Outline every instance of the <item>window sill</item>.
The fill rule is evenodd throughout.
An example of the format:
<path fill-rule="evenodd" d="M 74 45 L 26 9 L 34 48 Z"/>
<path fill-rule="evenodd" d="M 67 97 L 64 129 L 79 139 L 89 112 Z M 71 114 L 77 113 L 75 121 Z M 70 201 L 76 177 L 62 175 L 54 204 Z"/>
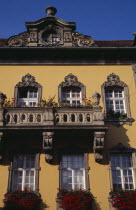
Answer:
<path fill-rule="evenodd" d="M 111 118 L 109 119 L 107 118 L 104 120 L 106 124 L 110 124 L 118 126 L 121 125 L 127 124 L 128 125 L 132 125 L 132 124 L 135 120 L 132 118 L 116 119 L 118 118 Z"/>

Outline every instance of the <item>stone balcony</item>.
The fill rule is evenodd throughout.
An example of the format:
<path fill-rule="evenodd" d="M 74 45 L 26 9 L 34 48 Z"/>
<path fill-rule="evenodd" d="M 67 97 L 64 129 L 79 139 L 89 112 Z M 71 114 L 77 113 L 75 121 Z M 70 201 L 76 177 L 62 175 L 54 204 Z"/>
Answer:
<path fill-rule="evenodd" d="M 8 129 L 8 127 L 12 127 L 12 128 L 16 127 L 35 128 L 39 129 L 42 127 L 54 128 L 60 127 L 64 127 L 68 128 L 69 126 L 74 128 L 74 126 L 82 126 L 82 128 L 90 126 L 103 126 L 104 124 L 104 119 L 101 106 L 96 106 L 98 107 L 65 107 L 51 108 L 29 107 L 4 107 L 0 109 L 0 125 L 1 129 L 3 127 Z"/>
<path fill-rule="evenodd" d="M 65 107 L 57 108 L 55 114 L 55 119 L 56 125 L 61 125 L 66 126 L 71 125 L 69 126 L 76 125 L 80 125 L 84 126 L 93 125 L 104 125 L 104 117 L 102 112 L 102 108 L 99 106 L 97 107 L 92 107 L 94 108 L 88 107 L 71 107 L 67 108 Z"/>

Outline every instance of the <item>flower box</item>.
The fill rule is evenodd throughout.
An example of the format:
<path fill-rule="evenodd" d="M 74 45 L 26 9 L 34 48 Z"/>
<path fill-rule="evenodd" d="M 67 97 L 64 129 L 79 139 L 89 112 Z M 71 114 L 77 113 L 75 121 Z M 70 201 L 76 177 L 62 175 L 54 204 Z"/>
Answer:
<path fill-rule="evenodd" d="M 27 189 L 24 189 L 24 191 L 20 190 L 18 190 L 11 192 L 7 192 L 4 196 L 3 203 L 4 201 L 4 209 L 7 210 L 37 210 L 39 209 L 42 202 L 42 199 L 36 194 L 34 192 Z"/>
<path fill-rule="evenodd" d="M 113 208 L 114 206 L 115 210 L 117 208 L 119 210 L 129 210 L 127 209 L 135 210 L 136 208 L 136 190 L 125 190 L 119 189 L 115 189 L 113 190 L 109 193 L 110 195 L 109 200 Z"/>
<path fill-rule="evenodd" d="M 72 210 L 76 210 L 74 209 L 81 210 L 91 210 L 92 208 L 93 196 L 90 192 L 83 190 L 69 190 L 59 189 L 59 191 L 57 195 L 57 199 L 59 200 L 59 209 Z"/>

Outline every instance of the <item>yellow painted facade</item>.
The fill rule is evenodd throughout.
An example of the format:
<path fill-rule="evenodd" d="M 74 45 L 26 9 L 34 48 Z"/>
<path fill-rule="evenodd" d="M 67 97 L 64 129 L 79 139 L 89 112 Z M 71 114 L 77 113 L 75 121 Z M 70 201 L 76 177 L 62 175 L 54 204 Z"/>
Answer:
<path fill-rule="evenodd" d="M 113 73 L 119 76 L 121 81 L 125 82 L 129 86 L 130 106 L 131 114 L 132 118 L 136 119 L 136 111 L 135 107 L 136 101 L 136 92 L 133 73 L 132 69 L 132 65 L 73 65 L 75 66 L 69 65 L 27 65 L 14 65 L 10 66 L 0 65 L 0 90 L 10 99 L 14 97 L 14 88 L 16 84 L 20 81 L 23 76 L 29 73 L 35 77 L 36 81 L 42 85 L 42 98 L 47 99 L 54 96 L 57 103 L 58 97 L 58 86 L 63 80 L 64 82 L 64 77 L 71 73 L 78 77 L 78 80 L 83 83 L 86 87 L 86 98 L 92 97 L 92 94 L 96 91 L 101 94 L 101 85 L 107 80 L 107 76 Z M 100 209 L 105 210 L 109 210 L 110 206 L 108 200 L 109 192 L 111 188 L 110 168 L 108 163 L 104 164 L 100 164 L 94 161 L 94 153 L 89 153 L 89 178 L 90 188 L 99 205 Z M 45 162 L 45 155 L 41 153 L 40 158 L 40 165 L 41 169 L 39 173 L 39 189 L 42 196 L 43 200 L 47 204 L 48 208 L 46 209 L 55 210 L 56 208 L 56 199 L 57 189 L 59 186 L 59 174 L 58 165 L 51 165 Z M 136 124 L 134 121 L 131 126 L 129 125 L 115 126 L 117 125 L 110 125 L 106 134 L 105 145 L 104 149 L 105 153 L 111 148 L 121 142 L 125 145 L 131 147 L 136 148 L 135 133 L 136 128 Z M 8 180 L 8 166 L 0 165 L 0 207 L 4 206 L 2 200 L 4 194 L 7 190 Z M 101 98 L 100 104 L 103 108 L 103 103 Z"/>

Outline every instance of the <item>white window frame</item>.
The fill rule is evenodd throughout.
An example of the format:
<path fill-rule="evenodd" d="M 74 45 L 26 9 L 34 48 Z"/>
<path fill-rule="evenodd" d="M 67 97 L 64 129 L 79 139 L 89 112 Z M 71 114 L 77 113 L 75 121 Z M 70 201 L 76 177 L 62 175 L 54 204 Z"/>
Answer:
<path fill-rule="evenodd" d="M 105 90 L 105 94 L 106 108 L 107 112 L 109 109 L 107 107 L 107 102 L 113 101 L 113 108 L 110 109 L 113 109 L 115 112 L 126 113 L 125 99 L 124 94 L 124 90 L 122 90 L 118 88 L 113 88 L 115 89 L 109 89 Z M 120 104 L 120 101 L 124 101 L 123 102 L 124 109 L 116 109 L 116 103 L 118 100 Z M 121 91 L 122 93 L 122 97 L 115 97 L 115 91 Z M 112 97 L 106 95 L 108 94 L 106 92 L 110 91 L 111 91 Z"/>
<path fill-rule="evenodd" d="M 19 106 L 23 107 L 27 106 L 28 107 L 37 107 L 38 105 L 38 90 L 37 92 L 35 91 L 33 91 L 28 89 L 27 94 L 27 98 L 20 98 L 18 99 L 19 105 Z M 33 97 L 30 97 L 30 93 L 33 92 L 32 95 L 33 93 Z M 36 92 L 36 97 L 34 97 L 35 92 Z"/>
<path fill-rule="evenodd" d="M 86 180 L 85 171 L 85 162 L 84 155 L 61 155 L 63 156 L 67 156 L 68 159 L 68 156 L 73 156 L 71 157 L 78 156 L 82 156 L 83 158 L 83 160 L 84 168 L 75 168 L 71 167 L 70 169 L 70 167 L 66 168 L 62 166 L 62 161 L 61 164 L 61 184 L 62 186 L 60 187 L 64 188 L 63 185 L 63 171 L 71 171 L 72 173 L 72 177 L 71 175 L 72 179 L 72 183 L 70 184 L 72 184 L 72 188 L 73 190 L 78 189 L 86 189 L 86 182 L 85 178 Z M 76 170 L 84 172 L 83 173 L 83 187 L 81 188 L 77 188 L 79 187 L 75 188 L 75 183 L 76 185 L 75 181 L 74 177 L 75 179 L 75 172 Z M 79 184 L 81 184 L 80 182 Z"/>
<path fill-rule="evenodd" d="M 121 187 L 122 189 L 131 190 L 132 188 L 130 186 L 131 183 L 133 185 L 133 189 L 135 189 L 136 188 L 135 183 L 135 176 L 134 172 L 135 174 L 134 170 L 133 161 L 132 153 L 125 153 L 123 154 L 111 154 L 110 156 L 111 166 L 111 170 L 112 186 L 115 187 L 112 185 L 117 184 L 119 183 L 115 182 L 117 183 L 113 183 L 113 179 L 112 172 L 114 171 L 118 171 L 120 172 L 121 182 Z M 131 161 L 132 167 L 123 167 L 123 163 L 122 165 L 124 158 L 125 155 L 129 155 L 131 157 Z M 114 157 L 117 156 L 119 157 L 119 161 L 121 166 L 119 167 L 113 167 L 112 164 L 112 157 Z M 129 182 L 128 176 L 129 177 L 128 173 L 126 177 L 123 173 L 126 169 L 127 172 L 129 169 L 132 173 L 132 175 L 130 175 L 132 178 L 132 182 Z M 125 177 L 128 179 L 128 182 L 126 182 L 128 184 L 129 188 L 129 189 L 125 187 Z M 116 176 L 116 180 L 117 178 L 119 176 Z"/>
<path fill-rule="evenodd" d="M 35 161 L 36 163 L 36 155 L 18 155 L 14 156 L 14 159 L 12 165 L 12 182 L 11 189 L 12 191 L 17 189 L 21 189 L 17 187 L 16 189 L 14 188 L 15 182 L 17 182 L 16 185 L 21 184 L 22 184 L 21 190 L 25 190 L 24 189 L 26 185 L 25 180 L 26 176 L 26 172 L 30 172 L 33 171 L 34 173 L 33 178 L 34 176 L 33 185 L 33 190 L 31 191 L 35 191 L 35 186 L 36 188 L 35 183 L 36 173 L 36 169 L 34 168 L 27 168 L 26 165 L 26 161 L 28 157 L 31 158 L 31 157 L 35 157 Z M 20 157 L 22 156 L 23 158 L 23 167 L 21 168 L 14 167 L 15 161 L 17 162 L 19 159 L 16 158 Z M 20 183 L 18 182 L 19 176 L 18 174 L 17 179 L 18 180 L 15 180 L 15 176 L 14 173 L 17 172 L 19 173 L 21 171 L 22 173 L 22 183 Z M 29 187 L 28 187 L 30 190 L 30 181 L 29 179 L 29 183 L 26 184 L 29 184 Z M 35 165 L 35 163 L 33 164 Z"/>
<path fill-rule="evenodd" d="M 81 90 L 69 89 L 67 90 L 63 90 L 62 93 L 62 101 L 61 99 L 62 103 L 67 103 L 72 106 L 74 105 L 75 106 L 83 104 L 82 103 L 82 91 Z M 77 92 L 74 94 L 78 94 L 81 96 L 77 97 L 73 97 L 72 94 L 73 96 L 73 91 Z M 63 95 L 66 94 L 64 93 L 71 95 L 68 97 Z M 76 101 L 75 102 L 75 103 L 72 102 Z"/>

